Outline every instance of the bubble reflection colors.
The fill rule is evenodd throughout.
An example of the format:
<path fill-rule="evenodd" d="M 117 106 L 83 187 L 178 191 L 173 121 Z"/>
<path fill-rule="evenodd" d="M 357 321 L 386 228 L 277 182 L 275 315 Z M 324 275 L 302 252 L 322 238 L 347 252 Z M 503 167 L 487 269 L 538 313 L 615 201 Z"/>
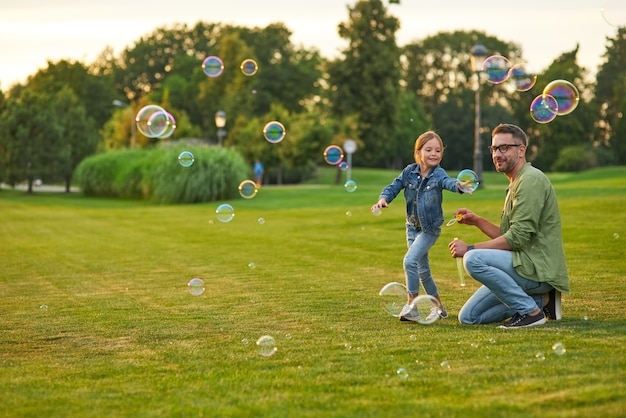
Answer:
<path fill-rule="evenodd" d="M 337 165 L 341 163 L 343 159 L 344 155 L 342 148 L 336 145 L 331 145 L 326 147 L 323 153 L 324 158 L 327 163 L 331 165 Z"/>
<path fill-rule="evenodd" d="M 277 350 L 275 339 L 271 336 L 267 335 L 264 335 L 257 340 L 256 344 L 258 347 L 260 356 L 269 357 L 275 354 Z"/>
<path fill-rule="evenodd" d="M 507 80 L 509 76 L 510 64 L 508 59 L 500 55 L 492 55 L 485 60 L 482 66 L 482 70 L 486 75 L 489 82 L 493 84 L 499 84 Z"/>
<path fill-rule="evenodd" d="M 224 70 L 224 66 L 223 62 L 220 57 L 214 56 L 208 56 L 203 60 L 202 65 L 202 69 L 205 75 L 212 78 L 220 76 Z"/>
<path fill-rule="evenodd" d="M 533 119 L 538 123 L 542 123 L 543 124 L 548 123 L 555 119 L 558 114 L 558 104 L 555 98 L 549 95 L 541 94 L 535 98 L 532 102 L 530 106 L 530 114 Z"/>
<path fill-rule="evenodd" d="M 286 132 L 285 128 L 283 124 L 277 121 L 271 121 L 266 124 L 263 130 L 263 133 L 266 140 L 271 143 L 278 143 L 282 141 L 286 136 Z"/>
<path fill-rule="evenodd" d="M 244 75 L 248 76 L 252 76 L 256 74 L 258 70 L 258 65 L 256 61 L 252 59 L 246 59 L 240 64 L 240 69 Z"/>
<path fill-rule="evenodd" d="M 226 223 L 231 222 L 235 215 L 234 209 L 231 205 L 227 204 L 220 204 L 216 210 L 217 219 L 222 223 Z"/>
<path fill-rule="evenodd" d="M 189 167 L 194 164 L 195 159 L 194 154 L 188 151 L 184 151 L 179 154 L 178 159 L 179 164 L 184 167 Z"/>
<path fill-rule="evenodd" d="M 205 290 L 205 286 L 204 281 L 200 278 L 192 278 L 188 283 L 188 290 L 191 295 L 195 296 L 199 296 L 203 294 Z"/>
<path fill-rule="evenodd" d="M 256 196 L 257 192 L 258 192 L 258 188 L 255 182 L 251 180 L 244 180 L 239 184 L 238 188 L 239 192 L 242 197 L 247 199 L 251 199 Z"/>
<path fill-rule="evenodd" d="M 472 193 L 478 189 L 480 181 L 476 173 L 472 170 L 468 169 L 463 169 L 465 170 L 460 171 L 457 177 L 457 181 L 461 184 L 460 187 L 461 190 L 466 193 Z"/>
<path fill-rule="evenodd" d="M 508 78 L 512 81 L 518 91 L 527 91 L 531 89 L 536 84 L 537 78 L 537 74 L 531 74 L 527 72 L 523 64 L 517 64 L 509 70 Z"/>
<path fill-rule="evenodd" d="M 175 129 L 175 122 L 169 113 L 164 110 L 161 106 L 155 105 L 146 105 L 139 110 L 135 118 L 135 121 L 137 129 L 140 133 L 149 138 L 159 138 L 163 135 L 167 134 L 171 135 L 168 130 Z M 173 128 L 169 125 L 173 123 Z"/>
<path fill-rule="evenodd" d="M 543 95 L 548 95 L 554 98 L 557 103 L 557 114 L 560 116 L 570 114 L 578 105 L 580 96 L 576 87 L 570 82 L 566 80 L 555 80 L 546 85 L 543 91 Z"/>
<path fill-rule="evenodd" d="M 346 191 L 351 193 L 356 191 L 357 187 L 357 183 L 353 180 L 349 180 L 345 182 L 344 187 Z"/>

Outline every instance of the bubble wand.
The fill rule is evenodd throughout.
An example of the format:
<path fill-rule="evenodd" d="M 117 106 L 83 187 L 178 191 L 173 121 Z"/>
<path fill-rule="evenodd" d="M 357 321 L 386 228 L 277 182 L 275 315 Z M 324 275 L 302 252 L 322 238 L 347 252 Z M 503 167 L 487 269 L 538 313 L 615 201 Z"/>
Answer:
<path fill-rule="evenodd" d="M 457 263 L 457 268 L 459 276 L 460 284 L 463 288 L 465 286 L 464 271 L 463 263 L 461 257 L 457 257 L 456 259 Z M 459 237 L 455 237 L 454 240 L 457 241 Z"/>

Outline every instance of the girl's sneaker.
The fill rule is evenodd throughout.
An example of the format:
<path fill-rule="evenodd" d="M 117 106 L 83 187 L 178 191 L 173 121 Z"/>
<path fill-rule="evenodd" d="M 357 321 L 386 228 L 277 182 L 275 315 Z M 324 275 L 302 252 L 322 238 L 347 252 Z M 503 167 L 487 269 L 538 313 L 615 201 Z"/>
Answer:
<path fill-rule="evenodd" d="M 401 311 L 399 315 L 400 321 L 411 321 L 415 322 L 419 321 L 420 317 L 419 312 L 415 306 L 416 305 L 406 304 Z"/>
<path fill-rule="evenodd" d="M 440 308 L 436 307 L 432 307 L 429 315 L 426 317 L 425 322 L 429 323 L 433 322 L 437 319 L 446 319 L 448 316 L 447 312 L 445 308 L 445 307 Z"/>

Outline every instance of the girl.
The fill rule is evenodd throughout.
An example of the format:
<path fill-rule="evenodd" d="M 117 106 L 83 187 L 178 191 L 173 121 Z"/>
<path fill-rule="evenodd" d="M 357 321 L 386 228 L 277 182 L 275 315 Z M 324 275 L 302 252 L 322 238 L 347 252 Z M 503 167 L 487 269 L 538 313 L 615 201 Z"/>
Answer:
<path fill-rule="evenodd" d="M 448 314 L 441 300 L 437 287 L 430 270 L 428 252 L 438 239 L 444 219 L 442 205 L 442 189 L 462 193 L 457 180 L 448 176 L 443 168 L 439 166 L 443 156 L 444 148 L 443 142 L 439 135 L 432 131 L 427 131 L 418 137 L 415 143 L 414 156 L 416 162 L 405 167 L 397 178 L 382 190 L 377 203 L 372 206 L 372 211 L 386 207 L 403 189 L 406 203 L 406 236 L 408 249 L 404 257 L 403 263 L 408 293 L 408 302 L 403 308 L 399 316 L 401 321 L 419 321 L 419 313 L 415 306 L 411 305 L 412 300 L 419 295 L 420 280 L 426 292 L 437 299 L 440 307 L 433 307 L 425 321 L 430 322 L 436 317 L 447 318 Z"/>

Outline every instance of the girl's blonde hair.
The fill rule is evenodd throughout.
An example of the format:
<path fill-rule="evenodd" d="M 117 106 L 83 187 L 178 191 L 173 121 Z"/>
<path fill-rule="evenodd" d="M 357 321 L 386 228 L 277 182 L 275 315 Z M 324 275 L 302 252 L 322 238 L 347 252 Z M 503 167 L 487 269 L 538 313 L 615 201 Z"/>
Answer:
<path fill-rule="evenodd" d="M 420 151 L 426 143 L 432 139 L 436 139 L 439 143 L 443 151 L 445 148 L 443 142 L 441 138 L 438 134 L 433 131 L 426 131 L 417 138 L 415 143 L 414 152 L 414 156 L 416 163 L 420 164 L 420 160 L 418 151 Z"/>

